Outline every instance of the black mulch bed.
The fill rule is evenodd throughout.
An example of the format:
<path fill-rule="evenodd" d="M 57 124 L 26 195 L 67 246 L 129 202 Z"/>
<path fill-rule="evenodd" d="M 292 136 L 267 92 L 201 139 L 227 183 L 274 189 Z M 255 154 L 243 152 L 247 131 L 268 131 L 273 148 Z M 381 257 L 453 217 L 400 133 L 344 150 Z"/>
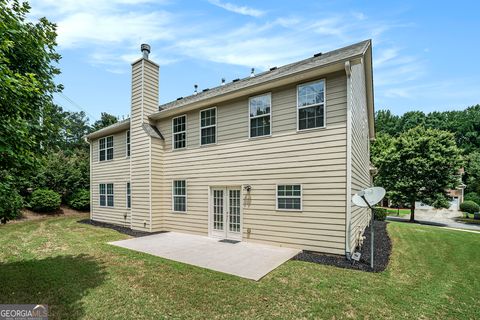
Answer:
<path fill-rule="evenodd" d="M 335 266 L 342 268 L 346 268 L 371 272 L 380 272 L 385 270 L 388 264 L 392 247 L 390 238 L 386 229 L 388 222 L 382 221 L 375 221 L 374 226 L 375 249 L 374 262 L 374 269 L 370 269 L 370 239 L 370 227 L 367 227 L 364 234 L 365 238 L 362 248 L 360 250 L 361 256 L 360 261 L 353 264 L 343 256 L 322 254 L 304 251 L 295 256 L 292 260 L 297 260 Z"/>
<path fill-rule="evenodd" d="M 84 219 L 77 222 L 80 223 L 87 224 L 91 225 L 115 230 L 120 233 L 135 237 L 141 237 L 160 233 L 162 232 L 149 232 L 143 231 L 133 230 L 127 227 L 124 227 L 107 223 L 95 221 L 88 219 Z"/>

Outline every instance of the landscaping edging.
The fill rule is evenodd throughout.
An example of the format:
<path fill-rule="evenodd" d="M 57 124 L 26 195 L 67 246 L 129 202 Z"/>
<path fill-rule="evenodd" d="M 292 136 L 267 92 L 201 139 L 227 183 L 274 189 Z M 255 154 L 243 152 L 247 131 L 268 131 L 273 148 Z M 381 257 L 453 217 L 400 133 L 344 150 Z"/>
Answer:
<path fill-rule="evenodd" d="M 79 220 L 78 223 L 81 223 L 99 227 L 112 229 L 120 233 L 128 235 L 134 237 L 141 237 L 160 233 L 162 232 L 150 232 L 134 230 L 130 229 L 130 228 L 112 224 L 103 222 L 96 221 L 89 219 L 82 219 L 84 220 Z"/>
<path fill-rule="evenodd" d="M 304 251 L 292 258 L 293 260 L 297 260 L 335 266 L 342 268 L 352 269 L 370 272 L 380 272 L 385 270 L 388 265 L 392 248 L 391 241 L 387 231 L 387 226 L 388 222 L 382 221 L 375 221 L 374 226 L 375 236 L 374 234 L 375 242 L 374 269 L 370 269 L 370 227 L 367 227 L 364 234 L 365 238 L 362 248 L 359 251 L 361 255 L 360 261 L 356 262 L 353 264 L 343 256 L 323 254 Z"/>

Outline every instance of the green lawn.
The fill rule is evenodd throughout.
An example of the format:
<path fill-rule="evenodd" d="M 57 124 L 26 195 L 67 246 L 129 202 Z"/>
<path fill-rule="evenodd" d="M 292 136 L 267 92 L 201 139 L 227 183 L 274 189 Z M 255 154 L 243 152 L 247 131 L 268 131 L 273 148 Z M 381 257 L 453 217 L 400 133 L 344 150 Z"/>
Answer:
<path fill-rule="evenodd" d="M 393 216 L 397 216 L 398 213 L 400 217 L 402 217 L 410 214 L 410 209 L 401 209 L 389 208 L 385 208 L 387 211 L 387 215 Z"/>
<path fill-rule="evenodd" d="M 476 224 L 480 225 L 480 220 L 473 219 L 473 215 L 471 214 L 470 213 L 469 218 L 464 217 L 460 217 L 455 219 L 458 223 L 459 222 L 467 224 Z"/>
<path fill-rule="evenodd" d="M 311 318 L 322 319 L 382 318 L 401 319 L 473 319 L 479 317 L 480 303 L 480 254 L 480 234 L 449 230 L 410 224 L 390 223 L 388 228 L 393 240 L 393 253 L 390 265 L 385 272 L 374 274 L 297 261 L 289 261 L 258 282 L 243 279 L 108 245 L 105 242 L 129 238 L 114 231 L 77 223 L 78 217 L 63 218 L 62 217 L 7 225 L 0 228 L 0 303 L 44 303 L 49 305 L 51 319 L 129 319 L 133 318 L 160 319 L 166 318 L 231 319 Z"/>

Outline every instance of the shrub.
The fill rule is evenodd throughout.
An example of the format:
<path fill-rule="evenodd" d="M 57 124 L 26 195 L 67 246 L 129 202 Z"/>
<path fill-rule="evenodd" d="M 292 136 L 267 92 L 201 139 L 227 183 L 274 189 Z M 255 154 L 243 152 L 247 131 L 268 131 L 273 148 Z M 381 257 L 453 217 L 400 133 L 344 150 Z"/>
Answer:
<path fill-rule="evenodd" d="M 475 192 L 470 192 L 466 194 L 464 198 L 464 201 L 472 201 L 479 205 L 480 205 L 480 194 L 479 194 Z"/>
<path fill-rule="evenodd" d="M 10 185 L 5 183 L 0 182 L 0 223 L 4 224 L 8 221 L 15 218 L 19 216 L 21 207 L 23 206 L 23 201 L 17 190 Z"/>
<path fill-rule="evenodd" d="M 90 194 L 89 190 L 85 189 L 79 189 L 71 195 L 68 201 L 68 205 L 72 208 L 76 210 L 85 211 L 89 210 L 90 206 Z"/>
<path fill-rule="evenodd" d="M 32 193 L 30 201 L 30 206 L 34 211 L 51 213 L 59 209 L 61 202 L 61 196 L 54 191 L 46 189 L 37 189 Z"/>
<path fill-rule="evenodd" d="M 460 204 L 460 209 L 463 213 L 464 212 L 472 214 L 475 212 L 479 212 L 480 210 L 480 206 L 474 202 L 472 201 L 465 201 Z"/>
<path fill-rule="evenodd" d="M 387 213 L 387 209 L 378 207 L 376 207 L 372 210 L 374 210 L 374 219 L 378 221 L 384 221 L 386 219 Z"/>

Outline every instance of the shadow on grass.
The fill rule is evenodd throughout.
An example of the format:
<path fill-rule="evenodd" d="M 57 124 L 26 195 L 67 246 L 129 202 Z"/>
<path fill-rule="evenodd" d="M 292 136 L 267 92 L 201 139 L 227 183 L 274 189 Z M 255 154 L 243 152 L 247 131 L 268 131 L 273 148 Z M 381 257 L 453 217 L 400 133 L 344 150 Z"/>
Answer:
<path fill-rule="evenodd" d="M 59 256 L 36 260 L 27 260 L 0 264 L 0 304 L 47 304 L 49 308 L 49 316 L 53 319 L 79 319 L 85 314 L 81 300 L 89 290 L 99 286 L 105 279 L 106 274 L 103 268 L 93 257 L 86 255 L 69 255 L 65 256 Z"/>

